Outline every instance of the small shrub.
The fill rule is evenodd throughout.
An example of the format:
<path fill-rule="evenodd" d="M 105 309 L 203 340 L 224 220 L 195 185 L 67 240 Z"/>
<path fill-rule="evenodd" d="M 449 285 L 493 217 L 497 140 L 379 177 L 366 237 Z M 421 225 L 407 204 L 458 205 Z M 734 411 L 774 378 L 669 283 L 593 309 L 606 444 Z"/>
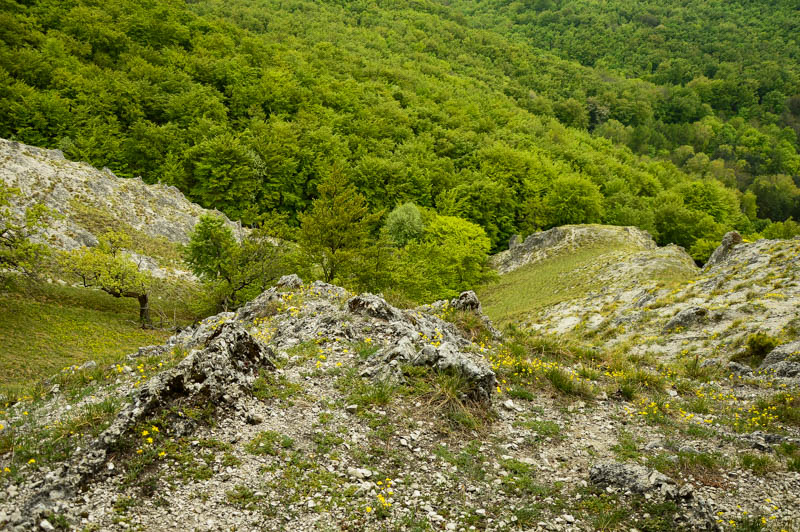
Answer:
<path fill-rule="evenodd" d="M 622 383 L 632 385 L 638 390 L 645 390 L 655 392 L 663 392 L 665 387 L 664 381 L 663 377 L 640 368 L 637 368 L 632 371 L 626 372 L 622 378 Z"/>
<path fill-rule="evenodd" d="M 236 485 L 233 489 L 226 492 L 226 499 L 229 503 L 242 509 L 251 509 L 255 508 L 263 497 L 256 495 L 250 488 L 240 485 Z"/>
<path fill-rule="evenodd" d="M 546 371 L 545 376 L 555 389 L 567 395 L 572 395 L 587 398 L 593 397 L 594 393 L 592 387 L 588 382 L 577 379 L 574 375 L 556 367 L 554 367 Z"/>
<path fill-rule="evenodd" d="M 731 360 L 737 362 L 746 363 L 753 367 L 757 366 L 763 361 L 767 354 L 775 348 L 779 344 L 779 340 L 763 332 L 749 334 L 745 342 L 745 350 L 732 357 Z"/>
<path fill-rule="evenodd" d="M 370 341 L 363 341 L 359 342 L 353 346 L 355 351 L 360 359 L 363 360 L 367 359 L 379 350 L 379 346 L 376 345 Z"/>
<path fill-rule="evenodd" d="M 245 449 L 248 453 L 256 455 L 266 455 L 277 456 L 285 449 L 289 449 L 294 445 L 294 441 L 290 438 L 274 431 L 264 431 L 258 435 L 245 446 Z"/>
<path fill-rule="evenodd" d="M 740 455 L 739 459 L 740 463 L 743 468 L 752 470 L 755 474 L 763 475 L 775 469 L 777 464 L 769 457 L 762 455 L 747 453 Z"/>
<path fill-rule="evenodd" d="M 531 392 L 526 389 L 519 386 L 514 386 L 514 387 L 507 392 L 507 393 L 511 398 L 523 400 L 527 401 L 531 401 L 535 400 L 536 396 Z"/>
<path fill-rule="evenodd" d="M 618 389 L 618 393 L 621 397 L 627 401 L 631 401 L 635 398 L 637 390 L 637 386 L 633 383 L 624 381 L 619 384 Z"/>

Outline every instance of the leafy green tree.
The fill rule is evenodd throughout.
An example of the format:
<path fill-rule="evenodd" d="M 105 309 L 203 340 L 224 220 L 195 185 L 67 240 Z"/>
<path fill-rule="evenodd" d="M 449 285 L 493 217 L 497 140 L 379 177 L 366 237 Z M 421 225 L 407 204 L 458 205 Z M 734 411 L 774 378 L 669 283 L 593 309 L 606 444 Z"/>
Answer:
<path fill-rule="evenodd" d="M 697 241 L 703 239 L 707 242 L 696 248 L 696 260 L 704 260 L 703 253 L 709 249 L 713 250 L 708 242 L 718 243 L 724 234 L 724 226 L 716 222 L 712 216 L 704 212 L 687 207 L 682 196 L 675 192 L 667 192 L 659 195 L 655 201 L 655 225 L 657 233 L 657 242 L 662 245 L 673 243 L 677 244 L 690 251 Z"/>
<path fill-rule="evenodd" d="M 396 282 L 408 294 L 417 301 L 434 300 L 453 296 L 464 290 L 473 288 L 492 276 L 487 264 L 491 243 L 484 230 L 476 224 L 457 217 L 435 215 L 427 225 L 425 231 L 420 240 L 410 242 L 401 253 Z"/>
<path fill-rule="evenodd" d="M 596 223 L 601 221 L 603 214 L 603 197 L 596 185 L 582 177 L 573 175 L 560 177 L 553 182 L 544 198 L 544 206 L 547 212 L 548 226 L 588 223 Z"/>
<path fill-rule="evenodd" d="M 119 232 L 107 232 L 99 238 L 97 247 L 83 247 L 64 253 L 61 258 L 62 266 L 69 272 L 77 276 L 85 287 L 95 287 L 116 298 L 135 298 L 139 304 L 139 320 L 143 327 L 151 326 L 150 300 L 149 296 L 153 279 L 149 272 L 143 270 L 130 254 L 123 250 L 131 248 L 131 239 L 127 234 Z"/>
<path fill-rule="evenodd" d="M 274 214 L 264 220 L 258 228 L 254 229 L 240 242 L 236 240 L 231 229 L 220 216 L 208 215 L 202 216 L 191 233 L 189 242 L 184 251 L 184 258 L 194 274 L 208 283 L 216 294 L 223 310 L 236 307 L 264 290 L 281 275 L 286 272 L 287 260 L 286 243 L 282 243 L 276 236 L 285 236 L 285 229 L 284 217 Z"/>
<path fill-rule="evenodd" d="M 218 208 L 232 218 L 237 219 L 249 224 L 254 222 L 258 213 L 259 187 L 255 177 L 252 154 L 238 138 L 230 134 L 224 134 L 204 141 L 190 149 L 185 156 L 189 162 L 188 169 L 189 173 L 187 187 L 191 197 L 207 207 Z"/>
<path fill-rule="evenodd" d="M 357 264 L 359 256 L 369 247 L 371 230 L 380 218 L 381 213 L 371 213 L 365 199 L 348 180 L 339 166 L 331 168 L 329 175 L 317 186 L 319 197 L 314 200 L 310 210 L 299 215 L 300 227 L 298 234 L 298 243 L 301 254 L 308 262 L 321 268 L 323 281 L 331 283 Z"/>
<path fill-rule="evenodd" d="M 405 246 L 408 242 L 418 239 L 422 236 L 424 229 L 423 218 L 418 208 L 414 204 L 409 202 L 401 205 L 392 210 L 387 217 L 384 227 L 386 231 L 396 245 L 401 246 Z"/>
<path fill-rule="evenodd" d="M 791 218 L 790 218 L 782 222 L 776 222 L 770 223 L 767 227 L 763 229 L 761 233 L 764 238 L 773 239 L 790 239 L 800 235 L 800 224 Z"/>
<path fill-rule="evenodd" d="M 774 175 L 770 176 L 759 176 L 748 189 L 756 195 L 759 216 L 775 221 L 781 221 L 793 216 L 800 216 L 800 188 L 796 185 L 791 177 L 786 175 Z"/>
<path fill-rule="evenodd" d="M 584 105 L 574 98 L 569 98 L 559 102 L 554 105 L 554 111 L 556 116 L 563 124 L 580 129 L 586 129 L 589 125 L 589 115 Z"/>

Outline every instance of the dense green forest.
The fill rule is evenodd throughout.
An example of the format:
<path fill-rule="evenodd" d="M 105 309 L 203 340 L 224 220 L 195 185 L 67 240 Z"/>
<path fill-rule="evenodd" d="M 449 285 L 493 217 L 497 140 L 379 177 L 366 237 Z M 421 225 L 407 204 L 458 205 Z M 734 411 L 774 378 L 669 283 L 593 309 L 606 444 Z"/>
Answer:
<path fill-rule="evenodd" d="M 529 2 L 400 0 L 337 2 L 295 0 L 175 1 L 0 0 L 0 136 L 60 150 L 68 157 L 108 167 L 119 175 L 175 185 L 196 201 L 253 225 L 267 212 L 283 212 L 295 226 L 317 195 L 317 185 L 333 172 L 343 172 L 376 213 L 410 202 L 444 216 L 459 217 L 482 226 L 494 251 L 505 247 L 509 236 L 568 223 L 598 222 L 643 227 L 663 243 L 679 243 L 703 261 L 727 229 L 775 237 L 797 234 L 800 214 L 800 69 L 798 65 L 798 10 L 788 1 L 771 2 L 769 8 L 747 2 L 684 0 L 663 5 L 647 1 L 534 0 Z"/>

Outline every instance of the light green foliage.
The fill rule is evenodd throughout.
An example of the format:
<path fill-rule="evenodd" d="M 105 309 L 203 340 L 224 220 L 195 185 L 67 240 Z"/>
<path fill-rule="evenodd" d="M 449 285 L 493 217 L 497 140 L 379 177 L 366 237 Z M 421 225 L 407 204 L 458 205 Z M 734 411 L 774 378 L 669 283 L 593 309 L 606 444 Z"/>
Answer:
<path fill-rule="evenodd" d="M 582 177 L 576 176 L 563 176 L 552 182 L 544 199 L 544 205 L 548 215 L 548 225 L 553 226 L 572 224 L 593 223 L 601 221 L 603 214 L 603 197 L 596 185 Z"/>
<path fill-rule="evenodd" d="M 8 268 L 35 277 L 39 272 L 44 260 L 49 254 L 49 248 L 41 243 L 32 242 L 30 238 L 40 232 L 54 213 L 43 205 L 38 204 L 27 209 L 22 220 L 16 220 L 10 209 L 10 202 L 14 197 L 19 195 L 19 190 L 7 186 L 4 182 L 0 180 L 0 269 Z M 5 274 L 0 271 L 0 278 Z"/>
<path fill-rule="evenodd" d="M 298 239 L 301 254 L 306 260 L 320 268 L 325 282 L 330 282 L 350 274 L 358 265 L 360 256 L 368 249 L 371 228 L 377 221 L 381 214 L 371 214 L 365 199 L 348 180 L 340 168 L 333 168 L 327 178 L 318 185 L 319 197 L 313 201 L 311 209 L 299 216 L 300 224 Z"/>
<path fill-rule="evenodd" d="M 694 243 L 688 251 L 692 258 L 701 263 L 705 262 L 719 245 L 719 240 L 712 240 L 705 238 L 700 238 L 694 242 Z"/>
<path fill-rule="evenodd" d="M 659 243 L 676 242 L 689 250 L 698 239 L 715 240 L 732 227 L 747 235 L 759 230 L 755 214 L 778 221 L 797 215 L 797 198 L 791 185 L 800 170 L 797 137 L 800 126 L 797 47 L 790 22 L 794 13 L 785 1 L 764 15 L 754 4 L 728 9 L 724 3 L 693 0 L 677 7 L 649 0 L 613 0 L 607 5 L 589 1 L 524 3 L 465 0 L 419 6 L 397 1 L 365 7 L 359 2 L 314 2 L 303 0 L 257 4 L 203 0 L 187 3 L 156 0 L 145 5 L 125 0 L 96 5 L 43 0 L 5 5 L 1 29 L 6 46 L 0 53 L 0 137 L 62 150 L 67 157 L 111 168 L 117 175 L 173 184 L 204 206 L 218 208 L 249 225 L 271 210 L 282 211 L 295 226 L 332 168 L 341 168 L 374 212 L 408 202 L 481 225 L 497 252 L 511 236 L 573 220 L 635 225 L 659 233 Z M 707 179 L 750 194 L 743 202 L 744 220 L 719 215 L 720 203 L 683 185 Z M 685 202 L 664 211 L 658 194 L 672 191 Z M 679 230 L 669 230 L 670 214 L 677 214 Z M 697 19 L 714 21 L 710 28 L 698 28 Z"/>
<path fill-rule="evenodd" d="M 405 203 L 392 210 L 387 217 L 384 227 L 394 243 L 399 246 L 404 246 L 410 241 L 419 239 L 422 235 L 424 230 L 424 226 L 422 216 L 418 208 L 412 203 Z"/>
<path fill-rule="evenodd" d="M 780 340 L 764 332 L 756 332 L 747 336 L 745 343 L 745 349 L 734 355 L 731 360 L 742 363 L 748 364 L 754 367 L 758 366 L 764 359 L 780 342 Z"/>
<path fill-rule="evenodd" d="M 65 270 L 77 276 L 85 287 L 96 287 L 114 297 L 136 298 L 140 304 L 139 318 L 142 325 L 149 325 L 151 321 L 149 299 L 152 277 L 148 272 L 141 269 L 139 265 L 124 249 L 130 249 L 130 237 L 124 233 L 109 232 L 100 237 L 98 246 L 92 248 L 84 247 L 64 253 L 61 257 L 61 263 Z"/>
<path fill-rule="evenodd" d="M 288 449 L 294 446 L 294 441 L 289 437 L 281 434 L 277 432 L 268 430 L 260 433 L 244 447 L 249 454 L 278 456 L 283 450 Z"/>
<path fill-rule="evenodd" d="M 258 227 L 250 232 L 241 243 L 236 240 L 230 228 L 221 217 L 206 215 L 201 217 L 190 236 L 190 241 L 184 251 L 184 258 L 194 273 L 206 282 L 219 301 L 219 306 L 224 309 L 238 306 L 267 288 L 271 282 L 287 271 L 287 244 L 280 244 L 276 237 L 285 235 L 284 216 L 273 214 Z"/>
<path fill-rule="evenodd" d="M 712 215 L 701 210 L 694 209 L 687 205 L 683 196 L 676 192 L 671 191 L 660 194 L 656 199 L 655 216 L 655 228 L 657 232 L 657 240 L 659 244 L 675 243 L 687 249 L 691 249 L 695 242 L 701 239 L 712 241 L 719 241 L 725 232 L 724 226 L 716 221 Z M 708 247 L 701 244 L 697 251 L 705 251 Z"/>
<path fill-rule="evenodd" d="M 429 301 L 453 296 L 490 278 L 487 264 L 490 242 L 484 231 L 480 226 L 458 217 L 433 215 L 432 219 L 428 222 L 420 239 L 408 243 L 404 249 L 398 251 L 398 267 L 395 283 L 410 297 L 418 301 Z"/>
<path fill-rule="evenodd" d="M 790 218 L 783 222 L 777 222 L 769 224 L 761 233 L 764 238 L 773 239 L 790 239 L 800 235 L 800 224 L 791 218 Z"/>

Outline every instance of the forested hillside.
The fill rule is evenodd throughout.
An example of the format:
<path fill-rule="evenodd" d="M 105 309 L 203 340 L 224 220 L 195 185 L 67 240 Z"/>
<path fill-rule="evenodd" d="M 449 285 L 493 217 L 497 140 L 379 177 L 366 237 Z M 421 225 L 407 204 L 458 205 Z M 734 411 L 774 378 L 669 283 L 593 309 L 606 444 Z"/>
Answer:
<path fill-rule="evenodd" d="M 699 260 L 705 259 L 727 229 L 773 237 L 789 236 L 799 231 L 796 222 L 769 224 L 800 215 L 798 124 L 800 119 L 795 10 L 787 1 L 758 13 L 754 7 L 723 9 L 722 3 L 684 2 L 674 8 L 643 2 L 535 2 L 531 3 L 400 1 L 322 3 L 299 0 L 182 3 L 168 0 L 56 1 L 4 2 L 0 22 L 0 136 L 63 151 L 67 157 L 110 168 L 118 175 L 175 185 L 195 201 L 253 225 L 265 212 L 280 211 L 295 224 L 317 194 L 317 184 L 332 173 L 344 173 L 376 212 L 407 201 L 477 223 L 485 230 L 494 250 L 504 249 L 510 235 L 570 223 L 634 224 L 651 232 L 661 244 L 672 242 L 685 246 Z"/>

